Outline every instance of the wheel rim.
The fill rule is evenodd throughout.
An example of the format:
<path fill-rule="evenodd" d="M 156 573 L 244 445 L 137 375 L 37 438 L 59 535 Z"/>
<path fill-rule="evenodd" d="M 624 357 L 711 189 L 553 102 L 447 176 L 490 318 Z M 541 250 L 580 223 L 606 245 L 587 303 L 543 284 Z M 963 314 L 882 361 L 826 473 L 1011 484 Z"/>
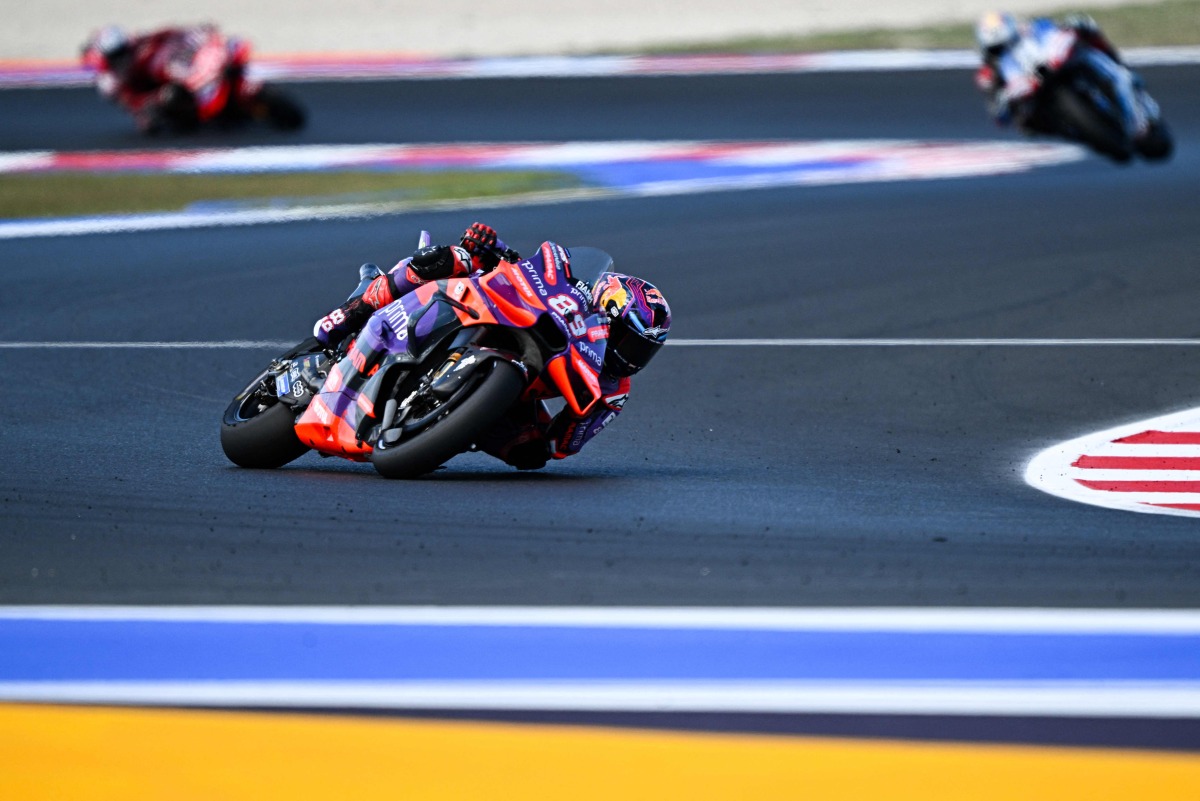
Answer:
<path fill-rule="evenodd" d="M 471 379 L 458 388 L 451 397 L 437 404 L 425 411 L 418 417 L 404 420 L 398 427 L 402 431 L 400 442 L 404 441 L 431 428 L 468 398 L 478 387 L 485 375 L 481 370 L 476 370 Z M 383 450 L 387 448 L 381 435 L 377 447 Z M 425 401 L 429 400 L 428 388 L 421 400 Z M 394 430 L 396 426 L 389 430 Z"/>
<path fill-rule="evenodd" d="M 245 422 L 260 415 L 270 408 L 278 403 L 278 399 L 271 394 L 266 383 L 268 378 L 271 374 L 270 369 L 265 369 L 235 398 L 228 411 L 226 417 L 228 423 L 233 424 Z"/>

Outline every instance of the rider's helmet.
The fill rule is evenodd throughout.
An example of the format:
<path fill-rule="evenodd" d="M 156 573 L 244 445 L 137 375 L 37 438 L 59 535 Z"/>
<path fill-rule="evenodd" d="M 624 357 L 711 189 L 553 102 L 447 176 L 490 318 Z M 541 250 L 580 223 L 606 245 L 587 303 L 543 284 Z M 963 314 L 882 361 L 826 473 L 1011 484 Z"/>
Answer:
<path fill-rule="evenodd" d="M 605 370 L 611 374 L 619 377 L 632 375 L 643 369 L 660 349 L 667 338 L 671 323 L 670 308 L 660 291 L 650 283 L 638 278 L 615 272 L 607 272 L 600 275 L 594 285 L 592 296 L 595 308 L 609 318 L 609 333 L 605 353 Z"/>
<path fill-rule="evenodd" d="M 1019 27 L 1016 19 L 1011 13 L 991 11 L 986 13 L 981 17 L 976 26 L 976 41 L 980 51 L 985 57 L 997 55 L 1016 44 L 1020 37 Z"/>
<path fill-rule="evenodd" d="M 127 51 L 131 46 L 131 39 L 127 32 L 121 27 L 114 25 L 109 25 L 100 30 L 95 36 L 95 44 L 98 51 L 107 58 L 118 56 Z"/>
<path fill-rule="evenodd" d="M 121 27 L 114 25 L 109 25 L 94 33 L 85 46 L 85 56 L 90 53 L 98 55 L 106 65 L 111 65 L 132 51 L 132 41 L 128 33 Z"/>

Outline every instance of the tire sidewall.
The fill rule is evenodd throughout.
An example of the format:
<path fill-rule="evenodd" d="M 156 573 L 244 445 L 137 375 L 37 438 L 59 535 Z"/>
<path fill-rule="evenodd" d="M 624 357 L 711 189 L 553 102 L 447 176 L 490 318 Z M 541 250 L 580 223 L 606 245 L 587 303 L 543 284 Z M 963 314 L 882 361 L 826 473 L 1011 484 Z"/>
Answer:
<path fill-rule="evenodd" d="M 505 359 L 490 359 L 478 369 L 489 371 L 469 396 L 428 428 L 390 447 L 376 447 L 371 453 L 371 461 L 379 473 L 388 478 L 414 478 L 433 470 L 454 456 L 468 449 L 477 438 L 504 415 L 524 390 L 524 379 L 520 369 Z"/>
<path fill-rule="evenodd" d="M 1064 84 L 1057 87 L 1055 97 L 1055 107 L 1057 114 L 1069 124 L 1079 140 L 1097 152 L 1119 161 L 1128 160 L 1132 153 L 1131 144 L 1123 131 L 1118 129 L 1101 111 L 1096 108 L 1090 99 L 1082 96 L 1070 86 Z"/>
<path fill-rule="evenodd" d="M 298 458 L 310 449 L 298 439 L 295 431 L 295 411 L 279 401 L 251 417 L 241 417 L 250 391 L 269 374 L 264 371 L 236 397 L 226 409 L 222 419 L 220 439 L 225 456 L 238 466 L 255 469 L 271 469 L 280 467 Z"/>

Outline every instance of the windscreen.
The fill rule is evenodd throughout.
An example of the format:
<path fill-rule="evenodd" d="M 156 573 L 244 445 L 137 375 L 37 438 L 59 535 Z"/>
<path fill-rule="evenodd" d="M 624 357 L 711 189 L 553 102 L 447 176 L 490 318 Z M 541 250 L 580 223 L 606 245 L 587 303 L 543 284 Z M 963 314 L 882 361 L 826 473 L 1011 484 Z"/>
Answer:
<path fill-rule="evenodd" d="M 614 262 L 612 257 L 604 251 L 593 247 L 569 247 L 568 251 L 570 256 L 570 267 L 571 277 L 575 280 L 581 280 L 594 287 L 596 280 L 602 273 L 612 271 Z"/>

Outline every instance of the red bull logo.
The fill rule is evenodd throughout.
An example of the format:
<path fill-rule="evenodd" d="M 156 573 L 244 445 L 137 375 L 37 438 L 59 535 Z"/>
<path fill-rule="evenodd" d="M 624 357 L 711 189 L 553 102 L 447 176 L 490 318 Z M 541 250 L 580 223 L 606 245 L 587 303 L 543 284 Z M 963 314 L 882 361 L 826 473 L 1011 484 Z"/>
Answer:
<path fill-rule="evenodd" d="M 614 276 L 609 276 L 606 281 L 599 289 L 597 307 L 612 318 L 620 317 L 630 302 L 629 293 L 619 280 Z"/>

